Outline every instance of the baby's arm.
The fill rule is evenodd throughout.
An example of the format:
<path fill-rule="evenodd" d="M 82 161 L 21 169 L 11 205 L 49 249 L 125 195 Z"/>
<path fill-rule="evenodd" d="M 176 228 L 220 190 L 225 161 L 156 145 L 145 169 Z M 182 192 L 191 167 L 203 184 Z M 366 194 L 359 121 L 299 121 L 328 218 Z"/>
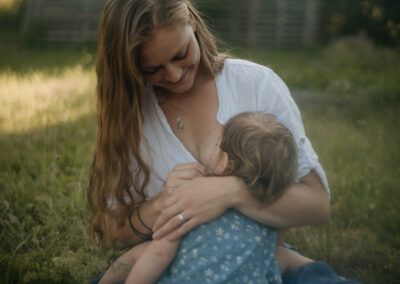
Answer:
<path fill-rule="evenodd" d="M 275 255 L 279 262 L 280 262 L 281 268 L 281 274 L 287 273 L 291 273 L 299 267 L 308 263 L 313 262 L 313 260 L 304 256 L 301 255 L 287 248 L 277 245 Z"/>
<path fill-rule="evenodd" d="M 150 243 L 151 242 L 145 242 L 140 244 L 139 244 L 130 249 L 121 256 L 114 262 L 112 264 L 107 270 L 100 280 L 98 284 L 119 283 L 125 281 L 132 267 L 139 258 L 140 256 L 145 250 Z"/>
<path fill-rule="evenodd" d="M 175 241 L 171 242 L 165 237 L 159 240 L 153 240 L 140 257 L 135 264 L 129 274 L 127 279 L 125 283 L 129 284 L 133 284 L 137 283 L 140 284 L 155 283 L 174 258 L 179 245 L 180 240 Z"/>

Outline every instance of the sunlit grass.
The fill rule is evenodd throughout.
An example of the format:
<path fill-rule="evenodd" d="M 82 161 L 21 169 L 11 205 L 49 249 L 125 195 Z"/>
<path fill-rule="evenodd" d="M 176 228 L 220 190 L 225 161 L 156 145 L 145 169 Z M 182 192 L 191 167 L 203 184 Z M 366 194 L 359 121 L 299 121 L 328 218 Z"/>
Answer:
<path fill-rule="evenodd" d="M 9 14 L 13 14 L 17 12 L 22 2 L 22 0 L 0 0 L 0 13 Z"/>
<path fill-rule="evenodd" d="M 90 242 L 87 234 L 89 213 L 85 193 L 89 166 L 94 143 L 96 127 L 94 111 L 95 107 L 95 77 L 93 68 L 83 68 L 81 63 L 74 67 L 47 71 L 33 68 L 29 71 L 19 73 L 10 69 L 0 73 L 0 169 L 0 243 L 0 273 L 5 283 L 58 282 L 84 282 L 92 278 L 99 270 L 105 268 L 111 252 L 99 250 L 99 246 Z"/>
<path fill-rule="evenodd" d="M 94 98 L 95 78 L 93 70 L 85 70 L 80 66 L 75 66 L 77 67 L 64 69 L 60 74 L 51 75 L 40 72 L 32 72 L 27 74 L 21 75 L 12 71 L 0 73 L 0 99 L 2 103 L 0 107 L 0 131 L 6 134 L 13 133 L 20 133 L 29 130 L 52 126 L 62 122 L 74 120 L 86 114 L 94 113 Z"/>

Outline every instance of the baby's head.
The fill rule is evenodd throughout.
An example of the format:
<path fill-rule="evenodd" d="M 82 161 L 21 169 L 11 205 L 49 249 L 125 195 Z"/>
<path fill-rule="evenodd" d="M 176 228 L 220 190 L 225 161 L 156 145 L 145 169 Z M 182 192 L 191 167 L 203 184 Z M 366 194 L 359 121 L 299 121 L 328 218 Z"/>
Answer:
<path fill-rule="evenodd" d="M 259 200 L 271 202 L 279 198 L 287 187 L 295 181 L 297 170 L 297 150 L 295 142 L 289 130 L 279 123 L 273 115 L 259 112 L 244 112 L 232 118 L 225 124 L 220 144 L 220 150 L 215 168 L 216 174 L 233 175 L 242 179 L 253 195 Z"/>

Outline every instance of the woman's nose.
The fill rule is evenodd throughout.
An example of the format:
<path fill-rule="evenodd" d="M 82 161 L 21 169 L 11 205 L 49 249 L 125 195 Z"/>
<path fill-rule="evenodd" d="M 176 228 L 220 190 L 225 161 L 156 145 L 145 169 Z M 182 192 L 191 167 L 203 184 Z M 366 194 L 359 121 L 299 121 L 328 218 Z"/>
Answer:
<path fill-rule="evenodd" d="M 165 66 L 166 74 L 166 80 L 167 80 L 172 83 L 176 83 L 180 81 L 183 71 L 180 67 L 173 64 L 169 64 Z"/>

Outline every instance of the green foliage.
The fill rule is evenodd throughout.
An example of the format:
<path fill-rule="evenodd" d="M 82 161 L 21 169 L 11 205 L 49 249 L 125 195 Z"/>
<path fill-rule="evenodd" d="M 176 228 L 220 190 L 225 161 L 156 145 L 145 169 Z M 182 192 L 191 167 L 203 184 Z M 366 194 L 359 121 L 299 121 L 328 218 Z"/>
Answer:
<path fill-rule="evenodd" d="M 0 245 L 0 273 L 3 283 L 85 283 L 104 270 L 118 252 L 105 248 L 87 238 L 88 222 L 90 214 L 85 192 L 96 132 L 94 91 L 95 83 L 93 63 L 96 54 L 87 50 L 26 49 L 16 44 L 17 52 L 13 52 L 0 43 L 0 56 L 8 60 L 0 64 L 0 150 Z M 394 283 L 400 279 L 398 268 L 400 264 L 400 213 L 398 209 L 400 178 L 398 167 L 400 159 L 400 91 L 400 76 L 399 55 L 395 50 L 377 48 L 363 38 L 350 38 L 340 40 L 325 48 L 313 50 L 293 50 L 237 51 L 238 57 L 246 57 L 272 67 L 289 86 L 302 112 L 307 134 L 320 158 L 328 176 L 332 193 L 332 216 L 328 225 L 320 228 L 302 228 L 291 230 L 288 241 L 306 255 L 316 259 L 324 260 L 342 275 L 355 278 L 365 283 Z"/>
<path fill-rule="evenodd" d="M 398 45 L 400 42 L 400 2 L 396 0 L 354 0 L 350 1 L 346 0 L 327 0 L 322 2 L 321 32 L 323 37 L 328 38 L 335 38 L 345 36 L 354 36 L 361 32 L 365 33 L 377 43 L 381 45 Z"/>

